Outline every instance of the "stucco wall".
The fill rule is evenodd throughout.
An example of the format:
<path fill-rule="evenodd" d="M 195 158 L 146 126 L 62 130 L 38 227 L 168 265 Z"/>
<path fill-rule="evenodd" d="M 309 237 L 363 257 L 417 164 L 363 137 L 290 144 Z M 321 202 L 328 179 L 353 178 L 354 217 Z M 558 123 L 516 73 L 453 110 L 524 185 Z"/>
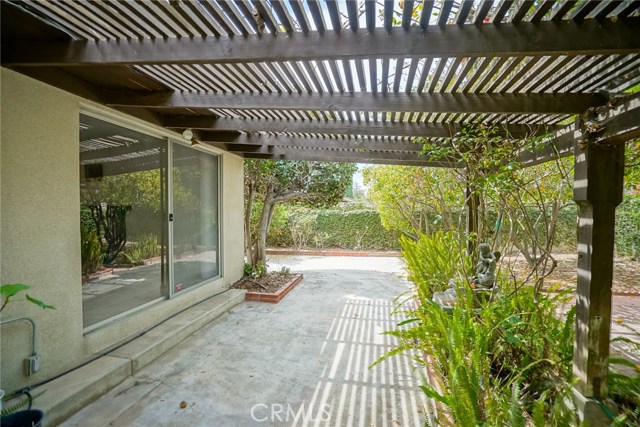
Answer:
<path fill-rule="evenodd" d="M 2 313 L 2 319 L 23 315 L 31 317 L 36 322 L 38 352 L 42 358 L 42 370 L 29 378 L 22 374 L 22 360 L 30 354 L 31 334 L 28 323 L 5 325 L 1 327 L 1 388 L 8 391 L 41 381 L 75 366 L 93 355 L 154 324 L 182 309 L 218 292 L 241 277 L 243 259 L 242 190 L 243 168 L 242 158 L 223 152 L 223 236 L 224 277 L 172 299 L 144 309 L 89 334 L 83 335 L 82 313 L 79 217 L 79 115 L 82 108 L 100 109 L 109 114 L 116 114 L 110 110 L 6 69 L 1 69 L 0 197 L 0 283 L 25 283 L 31 285 L 30 294 L 54 306 L 57 310 L 42 310 L 26 302 L 10 303 Z M 132 118 L 119 114 L 128 121 L 151 127 Z"/>

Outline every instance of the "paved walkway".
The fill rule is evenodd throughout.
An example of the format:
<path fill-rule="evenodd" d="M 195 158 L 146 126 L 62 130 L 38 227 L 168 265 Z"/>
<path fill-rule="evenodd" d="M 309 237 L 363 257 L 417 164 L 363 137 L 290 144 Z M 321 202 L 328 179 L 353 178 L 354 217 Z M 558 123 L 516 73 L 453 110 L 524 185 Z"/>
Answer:
<path fill-rule="evenodd" d="M 394 357 L 371 369 L 367 367 L 385 352 L 395 347 L 395 340 L 381 332 L 392 329 L 400 319 L 391 313 L 394 306 L 391 300 L 408 289 L 399 258 L 325 257 L 271 255 L 270 266 L 274 271 L 286 266 L 305 275 L 304 281 L 279 304 L 243 303 L 228 314 L 210 324 L 68 421 L 64 426 L 201 426 L 246 427 L 259 426 L 416 427 L 424 425 L 425 409 L 424 395 L 418 389 L 419 381 L 407 358 Z M 640 330 L 640 298 L 615 296 L 613 306 L 612 331 L 614 335 L 627 335 L 630 328 Z"/>
<path fill-rule="evenodd" d="M 241 427 L 264 426 L 313 426 L 368 427 L 423 426 L 425 406 L 424 398 L 418 387 L 419 378 L 410 366 L 409 358 L 394 357 L 371 369 L 367 367 L 385 352 L 395 347 L 395 340 L 382 332 L 392 329 L 400 319 L 392 313 L 392 298 L 408 290 L 408 283 L 397 273 L 402 270 L 398 258 L 352 258 L 286 257 L 286 264 L 295 271 L 304 273 L 306 279 L 279 304 L 244 303 L 189 338 L 111 392 L 70 419 L 63 425 L 158 426 L 208 426 Z M 278 269 L 283 262 L 271 256 L 271 267 Z M 184 400 L 186 408 L 179 407 Z"/>

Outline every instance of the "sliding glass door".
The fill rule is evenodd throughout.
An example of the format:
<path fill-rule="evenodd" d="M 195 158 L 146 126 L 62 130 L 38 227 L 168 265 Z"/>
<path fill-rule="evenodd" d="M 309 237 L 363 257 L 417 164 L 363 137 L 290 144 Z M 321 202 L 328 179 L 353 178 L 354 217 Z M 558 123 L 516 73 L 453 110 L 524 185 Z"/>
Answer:
<path fill-rule="evenodd" d="M 173 204 L 172 215 L 173 242 L 172 247 L 173 260 L 172 264 L 174 292 L 178 292 L 219 275 L 218 196 L 218 157 L 177 143 L 172 143 L 172 200 Z"/>
<path fill-rule="evenodd" d="M 153 136 L 85 114 L 80 115 L 80 195 L 83 319 L 85 330 L 92 330 L 115 318 L 220 276 L 219 229 L 219 156 L 160 137 Z"/>
<path fill-rule="evenodd" d="M 167 263 L 167 228 L 165 219 L 167 214 L 167 141 L 86 115 L 80 115 L 80 158 L 81 234 L 83 319 L 84 327 L 90 327 L 168 295 L 169 285 Z"/>

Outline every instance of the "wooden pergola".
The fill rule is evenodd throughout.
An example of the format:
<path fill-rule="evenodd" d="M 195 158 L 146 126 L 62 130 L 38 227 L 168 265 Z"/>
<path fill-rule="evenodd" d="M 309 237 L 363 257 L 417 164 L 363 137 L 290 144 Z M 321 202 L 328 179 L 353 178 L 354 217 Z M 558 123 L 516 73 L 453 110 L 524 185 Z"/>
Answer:
<path fill-rule="evenodd" d="M 610 327 L 614 213 L 622 198 L 625 142 L 640 135 L 640 99 L 624 92 L 640 83 L 640 0 L 571 1 L 565 0 L 438 0 L 434 1 L 314 0 L 233 0 L 94 1 L 2 0 L 2 65 L 80 96 L 178 132 L 191 129 L 197 142 L 209 144 L 248 158 L 335 161 L 430 166 L 459 167 L 455 159 L 434 162 L 424 157 L 415 138 L 424 138 L 435 144 L 450 141 L 469 123 L 496 127 L 510 139 L 544 135 L 543 144 L 534 151 L 520 153 L 520 159 L 533 165 L 559 156 L 576 155 L 575 198 L 580 207 L 577 318 L 575 369 L 587 419 L 600 409 L 589 398 L 606 398 Z M 119 147 L 96 147 L 93 159 L 113 157 Z"/>

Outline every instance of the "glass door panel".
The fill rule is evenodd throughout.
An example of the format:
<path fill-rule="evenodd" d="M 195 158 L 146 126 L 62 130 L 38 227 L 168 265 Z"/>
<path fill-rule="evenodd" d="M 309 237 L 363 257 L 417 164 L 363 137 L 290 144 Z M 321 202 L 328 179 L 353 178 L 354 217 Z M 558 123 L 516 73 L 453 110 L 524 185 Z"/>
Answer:
<path fill-rule="evenodd" d="M 219 275 L 218 194 L 218 157 L 177 143 L 172 143 L 172 192 L 173 208 L 172 212 L 173 246 L 173 274 L 174 292 L 178 292 Z"/>
<path fill-rule="evenodd" d="M 85 328 L 89 327 L 168 295 L 167 240 L 166 214 L 167 210 L 167 141 L 83 114 L 80 117 L 80 164 L 81 232 L 83 323 Z"/>

